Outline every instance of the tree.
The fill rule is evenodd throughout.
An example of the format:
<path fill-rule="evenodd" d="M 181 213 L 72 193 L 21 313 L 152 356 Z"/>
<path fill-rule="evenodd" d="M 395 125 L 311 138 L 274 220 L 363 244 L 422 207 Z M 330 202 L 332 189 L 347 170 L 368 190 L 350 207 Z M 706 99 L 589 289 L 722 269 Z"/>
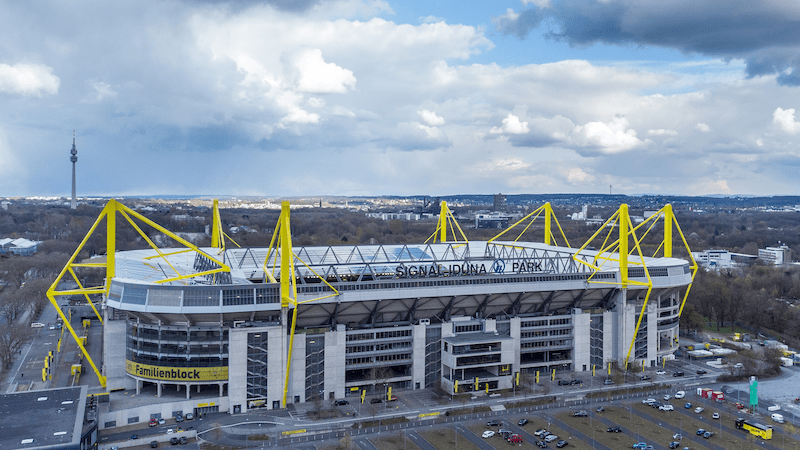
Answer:
<path fill-rule="evenodd" d="M 13 359 L 14 355 L 18 353 L 26 342 L 28 342 L 33 334 L 30 327 L 23 324 L 19 325 L 11 324 L 0 325 L 0 362 L 3 368 L 9 368 Z"/>

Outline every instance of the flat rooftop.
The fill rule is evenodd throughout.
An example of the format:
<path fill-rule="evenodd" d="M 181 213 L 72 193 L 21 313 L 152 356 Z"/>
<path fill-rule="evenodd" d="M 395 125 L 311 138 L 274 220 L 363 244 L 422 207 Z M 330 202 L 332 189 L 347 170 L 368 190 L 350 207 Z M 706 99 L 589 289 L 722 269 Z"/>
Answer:
<path fill-rule="evenodd" d="M 0 449 L 43 449 L 72 444 L 76 445 L 80 442 L 87 396 L 87 386 L 75 387 L 13 393 L 0 395 Z M 29 439 L 33 440 L 29 443 L 22 443 Z"/>

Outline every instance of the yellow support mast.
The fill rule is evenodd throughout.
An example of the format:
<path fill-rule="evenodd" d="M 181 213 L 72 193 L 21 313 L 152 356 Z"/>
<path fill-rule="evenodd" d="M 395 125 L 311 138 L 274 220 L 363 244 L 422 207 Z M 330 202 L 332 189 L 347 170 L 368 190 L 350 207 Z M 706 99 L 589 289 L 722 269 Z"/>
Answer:
<path fill-rule="evenodd" d="M 448 241 L 448 230 L 449 228 L 454 242 L 459 242 L 456 234 L 456 230 L 458 231 L 465 242 L 469 242 L 467 238 L 445 201 L 442 201 L 437 227 L 433 234 L 426 239 L 425 243 L 431 242 L 435 243 L 438 237 L 440 244 Z"/>
<path fill-rule="evenodd" d="M 543 244 L 550 245 L 556 243 L 556 236 L 553 232 L 552 225 L 554 221 L 562 239 L 563 239 L 566 247 L 570 247 L 568 240 L 556 217 L 551 204 L 548 202 L 533 211 L 489 240 L 490 243 L 498 239 L 513 229 L 527 222 L 513 242 L 520 240 L 524 234 L 543 213 L 544 217 L 544 235 Z"/>
<path fill-rule="evenodd" d="M 106 387 L 106 378 L 97 367 L 86 349 L 82 338 L 77 335 L 68 318 L 58 305 L 56 298 L 60 296 L 77 295 L 84 295 L 102 324 L 102 318 L 89 297 L 90 293 L 108 295 L 111 283 L 116 274 L 115 254 L 116 250 L 116 213 L 122 215 L 140 235 L 158 254 L 175 273 L 175 276 L 156 282 L 161 283 L 231 271 L 227 265 L 202 251 L 198 247 L 124 205 L 112 199 L 105 206 L 96 220 L 67 263 L 46 292 L 47 297 L 80 349 L 82 354 L 89 363 L 97 376 L 101 386 Z M 155 229 L 188 248 L 188 251 L 194 251 L 203 255 L 218 265 L 217 268 L 199 273 L 181 274 L 168 261 L 165 254 L 158 248 L 133 220 L 133 217 Z M 104 262 L 96 263 L 81 263 L 75 261 L 104 218 L 106 222 L 106 257 Z M 88 268 L 105 268 L 105 282 L 102 286 L 85 287 L 79 282 L 75 271 L 77 267 Z M 78 289 L 64 290 L 57 290 L 59 284 L 68 272 L 77 284 Z"/>

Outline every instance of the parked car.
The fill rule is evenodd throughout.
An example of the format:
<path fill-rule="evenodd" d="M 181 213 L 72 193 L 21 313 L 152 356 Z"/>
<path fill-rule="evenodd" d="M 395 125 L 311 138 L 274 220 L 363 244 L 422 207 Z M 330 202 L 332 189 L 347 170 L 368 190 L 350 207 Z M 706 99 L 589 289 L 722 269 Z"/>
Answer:
<path fill-rule="evenodd" d="M 482 437 L 485 438 L 490 438 L 494 436 L 495 434 L 495 432 L 491 430 L 487 430 L 483 432 Z"/>
<path fill-rule="evenodd" d="M 391 395 L 393 396 L 389 397 L 387 401 L 390 402 L 398 400 L 398 397 L 395 395 Z"/>
<path fill-rule="evenodd" d="M 696 432 L 696 433 L 698 436 L 702 436 L 706 431 L 705 429 L 701 428 L 699 428 Z"/>
<path fill-rule="evenodd" d="M 518 434 L 513 434 L 506 438 L 506 439 L 508 442 L 513 443 L 519 443 L 523 442 L 522 436 Z"/>
<path fill-rule="evenodd" d="M 183 445 L 187 444 L 188 440 L 185 436 L 181 436 L 179 440 L 180 444 Z"/>
<path fill-rule="evenodd" d="M 681 399 L 685 397 L 686 392 L 682 390 L 676 392 L 675 397 L 677 399 Z"/>
<path fill-rule="evenodd" d="M 588 412 L 584 410 L 581 410 L 576 412 L 572 415 L 575 417 L 588 417 Z"/>
<path fill-rule="evenodd" d="M 659 375 L 665 375 L 666 373 L 667 372 L 663 370 L 660 370 L 656 371 L 656 374 Z"/>
<path fill-rule="evenodd" d="M 720 417 L 719 413 L 717 412 L 716 412 L 712 414 L 712 419 L 719 419 Z"/>
<path fill-rule="evenodd" d="M 640 380 L 643 381 L 651 380 L 651 377 L 647 375 L 642 375 L 641 377 L 640 375 Z"/>
<path fill-rule="evenodd" d="M 707 374 L 708 372 L 706 370 L 701 369 L 696 371 L 696 373 L 699 375 Z"/>
<path fill-rule="evenodd" d="M 487 426 L 501 426 L 501 422 L 497 420 L 494 420 L 487 422 Z"/>
<path fill-rule="evenodd" d="M 708 439 L 715 434 L 711 431 L 705 431 L 702 436 L 704 437 L 702 438 Z"/>
<path fill-rule="evenodd" d="M 664 400 L 667 401 L 668 401 L 672 398 L 670 394 L 665 394 L 663 397 Z"/>
<path fill-rule="evenodd" d="M 647 447 L 647 444 L 643 442 L 639 442 L 634 444 L 633 444 L 632 448 L 635 449 L 643 450 L 644 449 Z"/>
<path fill-rule="evenodd" d="M 561 440 L 556 443 L 557 448 L 562 448 L 568 445 L 569 444 L 568 441 L 564 440 Z"/>
<path fill-rule="evenodd" d="M 603 412 L 605 411 L 605 407 L 604 406 L 600 406 L 595 410 L 599 413 Z"/>
<path fill-rule="evenodd" d="M 617 426 L 613 427 L 608 427 L 606 431 L 609 432 L 619 433 L 622 431 L 621 427 Z"/>
<path fill-rule="evenodd" d="M 384 401 L 380 398 L 372 398 L 370 401 L 371 404 L 376 404 L 381 403 Z"/>
<path fill-rule="evenodd" d="M 545 442 L 543 441 L 536 441 L 536 444 L 535 444 L 537 447 L 545 449 L 548 448 Z"/>
<path fill-rule="evenodd" d="M 548 430 L 545 429 L 540 429 L 535 432 L 534 433 L 535 436 L 540 437 Z"/>
<path fill-rule="evenodd" d="M 158 448 L 158 441 L 154 441 L 156 440 L 150 442 L 150 448 Z"/>
<path fill-rule="evenodd" d="M 580 385 L 582 384 L 582 380 L 580 379 L 575 379 L 571 381 L 570 384 L 575 385 Z"/>
<path fill-rule="evenodd" d="M 194 417 L 193 413 L 188 413 L 185 415 L 185 419 L 188 420 L 193 420 L 194 418 Z"/>
<path fill-rule="evenodd" d="M 607 379 L 604 381 L 604 385 L 613 385 L 614 383 L 614 381 L 610 379 Z"/>
<path fill-rule="evenodd" d="M 559 385 L 557 386 L 562 386 L 569 385 L 571 384 L 569 380 L 559 380 L 557 384 Z"/>
<path fill-rule="evenodd" d="M 349 401 L 345 400 L 336 400 L 334 403 L 334 405 L 339 406 L 349 405 Z"/>
<path fill-rule="evenodd" d="M 545 442 L 549 443 L 558 439 L 558 436 L 553 434 L 546 436 L 545 439 L 544 438 Z"/>
<path fill-rule="evenodd" d="M 689 409 L 693 406 L 692 403 L 688 402 L 686 403 L 685 403 L 684 407 L 685 409 Z"/>
<path fill-rule="evenodd" d="M 164 418 L 159 418 L 158 420 L 158 424 L 160 425 L 164 425 L 166 421 Z"/>
<path fill-rule="evenodd" d="M 499 435 L 500 434 L 503 435 L 504 438 L 508 437 L 505 435 L 509 435 L 513 434 L 513 431 L 506 429 L 502 428 L 498 430 Z"/>
<path fill-rule="evenodd" d="M 155 418 L 151 418 L 149 421 L 149 426 L 152 427 L 156 426 L 158 423 L 156 419 Z"/>
<path fill-rule="evenodd" d="M 682 440 L 682 434 L 678 433 L 674 434 L 673 434 L 672 438 L 675 440 L 679 441 Z"/>
<path fill-rule="evenodd" d="M 685 375 L 684 372 L 680 371 L 678 371 L 673 373 L 673 377 L 681 377 Z"/>
<path fill-rule="evenodd" d="M 680 443 L 676 441 L 673 441 L 669 443 L 669 448 L 672 449 L 677 449 L 680 445 Z"/>
<path fill-rule="evenodd" d="M 132 434 L 130 438 L 131 440 L 135 440 L 138 439 L 138 435 L 136 434 Z"/>
<path fill-rule="evenodd" d="M 694 412 L 698 414 L 702 413 L 704 410 L 704 408 L 700 406 L 699 406 L 695 408 Z"/>
<path fill-rule="evenodd" d="M 656 402 L 656 400 L 652 398 L 648 398 L 644 400 L 642 400 L 642 404 L 649 405 Z"/>
<path fill-rule="evenodd" d="M 183 421 L 184 419 L 183 415 L 181 413 L 177 413 L 175 416 L 175 421 L 179 423 Z"/>
<path fill-rule="evenodd" d="M 659 407 L 659 410 L 664 411 L 673 411 L 674 409 L 673 405 L 669 404 L 664 404 Z"/>
<path fill-rule="evenodd" d="M 523 426 L 527 424 L 529 422 L 528 419 L 524 418 L 518 421 L 518 426 Z"/>
<path fill-rule="evenodd" d="M 178 445 L 179 443 L 179 439 L 176 437 L 174 437 L 170 439 L 170 444 L 173 445 Z"/>

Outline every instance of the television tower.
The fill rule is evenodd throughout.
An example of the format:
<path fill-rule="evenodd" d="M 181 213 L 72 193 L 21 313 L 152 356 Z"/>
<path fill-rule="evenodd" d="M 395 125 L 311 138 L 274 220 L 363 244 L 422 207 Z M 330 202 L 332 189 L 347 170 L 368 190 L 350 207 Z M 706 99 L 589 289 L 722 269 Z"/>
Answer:
<path fill-rule="evenodd" d="M 73 144 L 72 148 L 70 152 L 71 154 L 70 160 L 72 163 L 72 193 L 70 209 L 77 209 L 76 188 L 76 167 L 75 163 L 77 162 L 77 152 L 75 140 L 75 130 L 73 130 Z"/>

